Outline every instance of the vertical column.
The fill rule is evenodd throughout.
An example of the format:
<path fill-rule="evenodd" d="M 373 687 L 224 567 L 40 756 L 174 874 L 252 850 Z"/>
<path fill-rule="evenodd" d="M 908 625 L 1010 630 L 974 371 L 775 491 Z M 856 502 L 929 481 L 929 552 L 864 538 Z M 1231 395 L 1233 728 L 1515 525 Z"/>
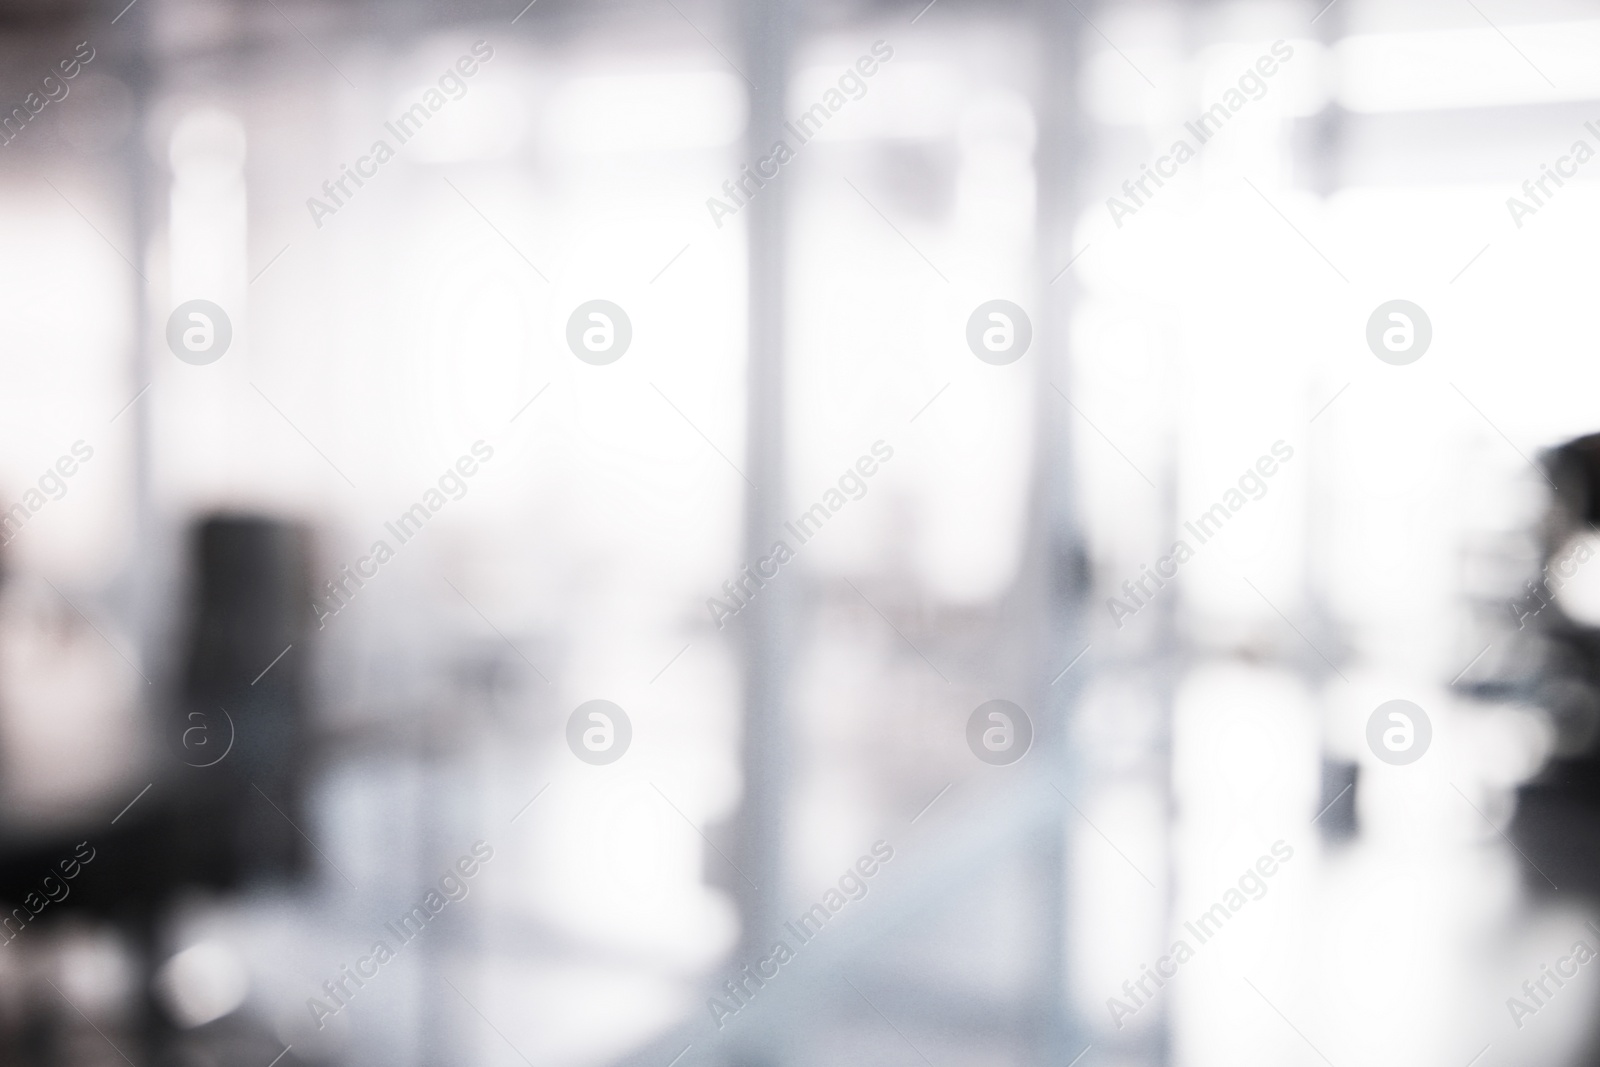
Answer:
<path fill-rule="evenodd" d="M 158 219 L 154 199 L 164 188 L 146 136 L 155 90 L 147 12 L 129 11 L 116 28 L 126 37 L 117 47 L 105 49 L 117 58 L 117 74 L 129 88 L 134 119 L 123 143 L 121 163 L 132 244 L 129 254 L 141 273 L 148 269 L 149 253 Z M 147 674 L 162 659 L 157 643 L 164 638 L 154 621 L 163 607 L 157 584 L 160 576 L 171 569 L 152 565 L 162 549 L 157 545 L 158 531 L 153 492 L 152 398 L 146 394 L 121 417 L 131 421 L 133 524 L 124 584 L 130 605 L 129 623 L 134 630 L 141 667 Z M 147 281 L 134 279 L 127 351 L 127 396 L 133 396 L 153 381 L 152 329 L 151 292 Z M 122 5 L 113 2 L 98 9 L 109 19 L 116 16 Z"/>
<path fill-rule="evenodd" d="M 785 714 L 792 583 L 777 582 L 764 592 L 743 629 L 744 710 L 742 748 L 743 798 L 735 819 L 735 846 L 742 875 L 734 882 L 742 920 L 740 959 L 759 957 L 761 943 L 781 921 L 784 818 L 789 780 Z M 747 206 L 749 334 L 745 471 L 753 487 L 747 491 L 745 514 L 745 559 L 761 558 L 780 534 L 785 498 L 784 332 L 787 196 L 785 181 L 769 182 Z M 743 9 L 745 73 L 750 82 L 750 110 L 744 153 L 747 159 L 759 158 L 782 136 L 793 19 L 793 0 L 748 0 Z M 743 1051 L 745 1063 L 772 1063 L 777 1052 L 769 1047 L 756 1054 Z"/>
<path fill-rule="evenodd" d="M 158 644 L 165 636 L 155 622 L 163 606 L 159 587 L 160 575 L 172 569 L 153 565 L 158 553 L 171 550 L 157 544 L 158 532 L 153 493 L 153 452 L 151 398 L 146 394 L 121 417 L 131 421 L 133 522 L 126 567 L 120 583 L 141 669 L 147 674 L 162 659 Z M 125 36 L 122 42 L 104 50 L 116 57 L 116 73 L 129 88 L 133 120 L 121 147 L 121 166 L 131 238 L 130 255 L 141 276 L 147 270 L 157 216 L 153 199 L 161 185 L 146 135 L 156 86 L 146 12 L 129 12 L 116 26 Z M 172 1034 L 156 994 L 155 972 L 160 960 L 158 921 L 153 911 L 142 911 L 132 921 L 140 987 L 135 1045 L 142 1061 L 152 1061 L 164 1053 Z M 153 382 L 151 292 L 148 282 L 136 276 L 132 281 L 125 386 L 130 397 Z M 141 692 L 150 727 L 165 729 L 166 721 L 156 717 L 154 693 Z M 95 10 L 109 22 L 121 9 L 114 1 Z"/>
<path fill-rule="evenodd" d="M 1073 289 L 1071 272 L 1051 282 L 1078 250 L 1071 245 L 1078 208 L 1078 163 L 1085 141 L 1078 98 L 1081 17 L 1071 5 L 1042 0 L 1027 10 L 1039 43 L 1035 107 L 1040 121 L 1037 154 L 1038 223 L 1036 240 L 1039 348 L 1035 394 L 1039 410 L 1032 529 L 1022 588 L 1027 591 L 1036 644 L 1032 658 L 1040 720 L 1037 743 L 1050 776 L 1071 796 L 1081 789 L 1080 761 L 1067 744 L 1071 715 L 1087 671 L 1081 668 L 1049 682 L 1088 640 L 1082 607 L 1088 578 L 1083 542 L 1077 519 L 1076 483 L 1068 420 L 1061 411 L 1051 382 L 1070 388 L 1068 341 Z M 1029 1063 L 1059 1065 L 1073 1060 L 1087 1043 L 1069 1008 L 1066 963 L 1070 890 L 1068 859 L 1069 809 L 1060 804 L 1057 817 L 1042 822 L 1032 856 L 1044 906 L 1039 917 L 1040 967 L 1028 1016 L 1037 1021 L 1030 1039 Z"/>

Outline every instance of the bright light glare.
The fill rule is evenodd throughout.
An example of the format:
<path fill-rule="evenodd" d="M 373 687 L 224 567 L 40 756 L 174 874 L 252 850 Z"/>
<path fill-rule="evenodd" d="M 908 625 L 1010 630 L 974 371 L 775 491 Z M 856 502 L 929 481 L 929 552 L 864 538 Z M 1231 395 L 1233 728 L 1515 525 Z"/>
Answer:
<path fill-rule="evenodd" d="M 249 990 L 249 977 L 244 962 L 237 951 L 221 941 L 209 940 L 192 946 L 173 956 L 159 971 L 157 981 L 163 999 L 179 1024 L 187 1028 L 194 1028 L 228 1015 L 244 1003 Z"/>
<path fill-rule="evenodd" d="M 555 150 L 581 153 L 614 153 L 718 147 L 733 143 L 744 129 L 745 97 L 742 84 L 731 74 L 711 71 L 662 71 L 642 74 L 604 74 L 577 76 L 567 81 L 557 91 L 547 116 L 548 132 Z"/>
<path fill-rule="evenodd" d="M 1503 27 L 1529 62 L 1519 62 L 1501 29 L 1487 27 L 1450 30 L 1348 36 L 1335 46 L 1337 78 L 1336 98 L 1342 106 L 1358 112 L 1417 111 L 1587 100 L 1600 96 L 1600 68 L 1591 59 L 1600 48 L 1600 20 Z"/>

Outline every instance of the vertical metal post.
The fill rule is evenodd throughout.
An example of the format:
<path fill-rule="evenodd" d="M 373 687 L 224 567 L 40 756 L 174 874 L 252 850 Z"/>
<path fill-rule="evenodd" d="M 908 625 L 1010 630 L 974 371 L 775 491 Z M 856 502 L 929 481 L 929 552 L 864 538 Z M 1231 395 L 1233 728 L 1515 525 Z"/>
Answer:
<path fill-rule="evenodd" d="M 789 781 L 785 714 L 791 583 L 778 582 L 764 591 L 743 629 L 743 798 L 735 819 L 737 861 L 743 875 L 735 882 L 742 923 L 740 957 L 755 958 L 761 954 L 761 943 L 781 921 L 784 817 Z M 748 228 L 748 326 L 749 334 L 745 471 L 750 482 L 745 505 L 745 559 L 764 557 L 781 532 L 785 496 L 784 339 L 787 181 L 779 178 L 758 190 L 744 212 Z M 750 106 L 745 149 L 746 159 L 761 158 L 786 133 L 782 130 L 793 25 L 793 0 L 748 0 L 743 9 L 745 74 L 749 80 Z M 774 1063 L 775 1049 L 743 1052 L 746 1062 Z"/>
<path fill-rule="evenodd" d="M 1037 742 L 1056 779 L 1070 796 L 1081 788 L 1082 771 L 1066 740 L 1086 670 L 1070 672 L 1053 685 L 1050 680 L 1087 640 L 1082 608 L 1087 572 L 1077 513 L 1077 494 L 1068 418 L 1051 383 L 1070 388 L 1068 341 L 1073 285 L 1071 273 L 1052 281 L 1078 250 L 1071 245 L 1078 212 L 1078 162 L 1084 143 L 1077 87 L 1082 17 L 1071 5 L 1042 0 L 1026 10 L 1039 41 L 1036 105 L 1039 121 L 1037 158 L 1038 376 L 1035 393 L 1040 410 L 1032 526 L 1024 589 L 1029 590 L 1030 616 L 1036 620 L 1035 675 L 1040 678 L 1035 706 L 1041 711 Z M 1028 1063 L 1064 1064 L 1078 1055 L 1087 1041 L 1069 1008 L 1066 964 L 1070 900 L 1068 835 L 1074 829 L 1064 805 L 1059 817 L 1043 824 L 1032 857 L 1044 900 L 1038 933 L 1044 951 L 1029 1017 L 1037 1021 L 1029 1038 Z"/>
<path fill-rule="evenodd" d="M 155 85 L 150 33 L 143 13 L 131 12 L 120 28 L 126 35 L 126 47 L 115 50 L 124 57 L 118 64 L 119 73 L 131 93 L 133 119 L 121 151 L 133 262 L 142 274 L 147 268 L 158 213 L 154 199 L 162 185 L 147 137 Z M 123 587 L 128 598 L 129 621 L 135 633 L 142 668 L 148 673 L 160 660 L 158 643 L 163 638 L 155 622 L 161 609 L 158 594 L 159 572 L 150 565 L 158 549 L 153 490 L 154 455 L 152 397 L 142 397 L 122 416 L 131 422 L 133 498 L 132 537 Z M 151 383 L 154 375 L 151 339 L 151 286 L 148 280 L 133 280 L 125 384 L 131 397 Z M 113 16 L 120 5 L 109 5 Z"/>
<path fill-rule="evenodd" d="M 128 396 L 133 396 L 152 382 L 154 372 L 151 339 L 151 285 L 142 275 L 147 270 L 158 212 L 153 199 L 161 184 L 147 137 L 155 87 L 151 35 L 141 12 L 124 21 L 125 46 L 114 50 L 118 72 L 131 94 L 133 120 L 121 148 L 121 167 L 133 262 L 140 274 L 131 280 L 130 317 L 126 356 Z M 132 541 L 119 585 L 142 670 L 148 674 L 160 660 L 158 614 L 160 610 L 158 569 L 150 565 L 158 550 L 153 491 L 153 424 L 150 397 L 142 397 L 126 412 L 132 440 Z M 152 1062 L 164 1055 L 171 1035 L 157 997 L 155 977 L 162 947 L 157 915 L 145 910 L 135 918 L 133 935 L 140 971 L 139 1013 L 135 1042 L 143 1061 Z M 165 730 L 155 693 L 142 692 L 146 722 L 151 728 Z M 114 4 L 98 6 L 109 20 L 117 15 Z"/>

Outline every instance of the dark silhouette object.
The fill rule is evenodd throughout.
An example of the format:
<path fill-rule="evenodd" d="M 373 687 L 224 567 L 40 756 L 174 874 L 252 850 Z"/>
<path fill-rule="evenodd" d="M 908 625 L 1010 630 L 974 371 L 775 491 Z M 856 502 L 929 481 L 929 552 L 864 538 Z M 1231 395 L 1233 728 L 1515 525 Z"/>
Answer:
<path fill-rule="evenodd" d="M 192 882 L 226 888 L 248 880 L 301 873 L 307 861 L 302 798 L 307 753 L 304 678 L 310 594 L 305 535 L 295 527 L 258 517 L 211 518 L 198 527 L 195 548 L 199 575 L 190 648 L 172 741 L 184 774 L 187 827 L 171 843 L 174 862 Z"/>
<path fill-rule="evenodd" d="M 186 651 L 176 692 L 158 701 L 155 721 L 165 743 L 149 789 L 119 816 L 130 797 L 109 798 L 104 818 L 51 834 L 0 838 L 0 910 L 15 917 L 10 938 L 27 937 L 30 928 L 76 914 L 117 924 L 139 955 L 144 978 L 139 1029 L 140 1064 L 177 1062 L 177 1033 L 155 999 L 152 976 L 174 947 L 164 941 L 164 918 L 182 890 L 197 888 L 228 892 L 263 880 L 298 877 L 306 868 L 308 848 L 301 832 L 309 750 L 305 678 L 310 596 L 306 533 L 297 526 L 262 517 L 226 516 L 201 520 L 191 539 L 194 581 Z M 27 1018 L 0 1023 L 0 1063 L 51 1066 L 65 1061 L 50 1013 L 30 1010 Z M 39 907 L 41 881 L 86 848 L 95 855 L 69 883 L 70 893 Z M 48 1004 L 48 988 L 37 1003 Z"/>
<path fill-rule="evenodd" d="M 1556 754 L 1541 774 L 1520 789 L 1511 836 L 1536 870 L 1528 871 L 1526 882 L 1536 891 L 1573 893 L 1600 898 L 1600 631 L 1571 619 L 1538 583 L 1530 593 L 1549 601 L 1520 623 L 1533 637 L 1534 662 L 1525 686 L 1532 700 L 1551 714 L 1557 730 Z M 1573 535 L 1600 527 L 1600 435 L 1589 435 L 1552 450 L 1542 460 L 1556 491 L 1540 532 L 1542 567 L 1552 564 Z M 1552 567 L 1550 583 L 1558 585 L 1562 576 Z"/>

